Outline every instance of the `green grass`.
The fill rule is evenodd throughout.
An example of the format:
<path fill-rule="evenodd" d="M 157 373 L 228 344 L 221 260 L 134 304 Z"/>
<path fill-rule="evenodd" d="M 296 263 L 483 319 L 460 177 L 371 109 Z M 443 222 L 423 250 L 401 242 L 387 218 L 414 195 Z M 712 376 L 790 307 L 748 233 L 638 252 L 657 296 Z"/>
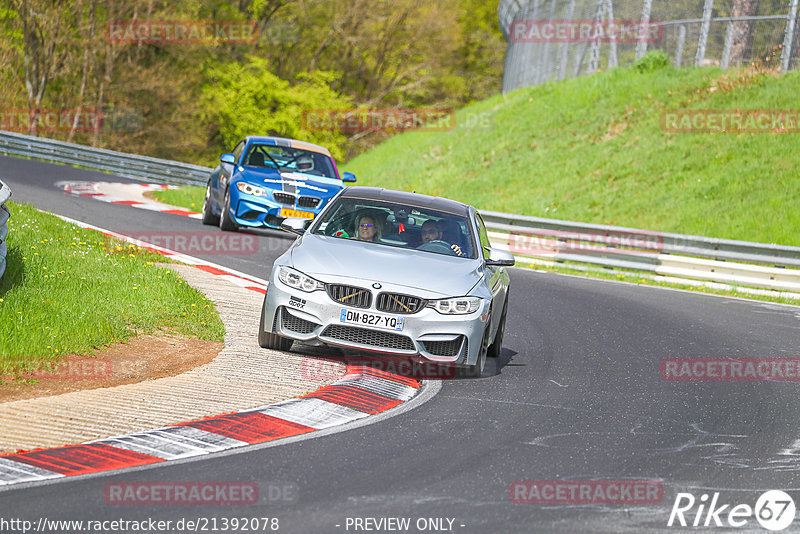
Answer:
<path fill-rule="evenodd" d="M 761 242 L 800 245 L 800 165 L 799 134 L 743 133 L 667 133 L 661 129 L 662 112 L 684 109 L 799 109 L 800 71 L 781 76 L 756 70 L 680 69 L 669 67 L 642 74 L 633 69 L 619 69 L 566 81 L 518 90 L 468 106 L 456 113 L 456 127 L 447 132 L 406 132 L 347 162 L 346 169 L 357 174 L 360 185 L 373 185 L 455 198 L 482 209 L 568 220 Z"/>
<path fill-rule="evenodd" d="M 202 208 L 206 187 L 186 186 L 178 189 L 171 189 L 159 190 L 152 192 L 153 197 L 159 201 L 171 205 L 185 208 L 195 212 L 200 212 Z"/>
<path fill-rule="evenodd" d="M 9 222 L 7 269 L 0 281 L 0 376 L 12 376 L 48 367 L 62 357 L 74 354 L 91 354 L 94 350 L 140 334 L 161 331 L 176 333 L 199 339 L 223 341 L 224 328 L 213 304 L 200 292 L 187 284 L 171 270 L 153 263 L 165 261 L 163 256 L 110 239 L 98 232 L 79 228 L 27 205 L 9 202 L 12 218 Z"/>

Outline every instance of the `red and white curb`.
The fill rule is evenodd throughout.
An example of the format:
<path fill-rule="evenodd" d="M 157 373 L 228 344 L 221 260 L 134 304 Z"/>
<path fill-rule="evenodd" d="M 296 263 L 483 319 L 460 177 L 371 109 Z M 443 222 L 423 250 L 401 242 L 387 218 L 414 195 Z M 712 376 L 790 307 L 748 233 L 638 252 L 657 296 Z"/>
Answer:
<path fill-rule="evenodd" d="M 362 365 L 347 364 L 345 375 L 335 382 L 305 396 L 231 414 L 222 415 L 141 432 L 56 448 L 35 450 L 0 457 L 0 487 L 129 468 L 204 455 L 308 433 L 348 423 L 390 410 L 412 399 L 420 390 L 422 383 L 418 380 Z M 221 277 L 244 288 L 265 293 L 267 282 L 221 266 L 155 246 L 146 246 L 151 249 Z M 129 237 L 60 216 L 61 220 L 126 241 L 139 243 Z"/>
<path fill-rule="evenodd" d="M 143 192 L 170 189 L 178 189 L 177 186 L 158 184 L 78 181 L 62 181 L 55 184 L 66 192 L 78 196 L 88 197 L 101 201 L 121 205 L 125 205 L 146 210 L 185 216 L 197 219 L 203 217 L 200 213 L 172 206 L 148 199 L 143 196 Z"/>
<path fill-rule="evenodd" d="M 409 400 L 416 395 L 420 387 L 419 381 L 363 366 L 347 366 L 347 375 L 333 383 L 305 396 L 237 413 L 213 417 L 148 431 L 103 439 L 82 444 L 51 449 L 38 450 L 0 457 L 0 486 L 109 471 L 199 456 L 299 435 L 344 424 L 389 410 Z"/>

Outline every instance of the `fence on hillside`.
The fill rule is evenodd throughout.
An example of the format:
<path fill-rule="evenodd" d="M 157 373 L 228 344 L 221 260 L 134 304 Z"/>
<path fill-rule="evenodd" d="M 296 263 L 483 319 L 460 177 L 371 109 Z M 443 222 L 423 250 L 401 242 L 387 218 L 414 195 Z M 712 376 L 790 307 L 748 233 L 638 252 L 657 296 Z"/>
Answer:
<path fill-rule="evenodd" d="M 677 66 L 694 66 L 716 65 L 724 68 L 759 61 L 770 67 L 779 67 L 784 73 L 797 67 L 800 57 L 800 22 L 797 0 L 501 0 L 498 9 L 500 27 L 508 42 L 503 81 L 503 92 L 526 86 L 561 80 L 632 63 L 651 49 L 663 50 Z"/>

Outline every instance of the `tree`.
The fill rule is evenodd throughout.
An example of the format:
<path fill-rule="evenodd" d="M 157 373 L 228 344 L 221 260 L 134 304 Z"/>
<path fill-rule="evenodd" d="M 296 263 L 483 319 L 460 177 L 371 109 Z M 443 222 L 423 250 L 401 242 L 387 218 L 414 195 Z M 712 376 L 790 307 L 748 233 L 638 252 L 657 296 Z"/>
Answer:
<path fill-rule="evenodd" d="M 213 136 L 220 146 L 230 149 L 238 140 L 247 135 L 270 135 L 307 140 L 327 147 L 335 158 L 340 159 L 343 155 L 342 145 L 346 138 L 337 131 L 311 128 L 302 121 L 303 113 L 312 110 L 344 110 L 353 106 L 348 100 L 339 96 L 329 86 L 335 78 L 331 73 L 317 71 L 304 75 L 298 84 L 293 85 L 272 73 L 266 60 L 256 57 L 250 57 L 246 65 L 234 64 L 212 67 L 207 74 L 208 84 L 203 88 L 204 118 L 206 122 L 215 126 Z"/>
<path fill-rule="evenodd" d="M 752 21 L 739 21 L 733 23 L 733 31 L 730 58 L 730 64 L 738 64 L 742 62 L 750 51 L 753 40 L 753 32 L 755 23 Z M 731 14 L 731 17 L 751 17 L 756 15 L 759 8 L 760 0 L 735 0 Z"/>
<path fill-rule="evenodd" d="M 10 5 L 17 15 L 13 20 L 19 24 L 24 45 L 22 50 L 24 69 L 24 80 L 29 116 L 29 135 L 37 135 L 40 110 L 48 84 L 60 71 L 66 52 L 67 32 L 63 23 L 64 13 L 69 7 L 69 2 L 62 0 L 51 1 L 43 0 L 10 0 Z"/>

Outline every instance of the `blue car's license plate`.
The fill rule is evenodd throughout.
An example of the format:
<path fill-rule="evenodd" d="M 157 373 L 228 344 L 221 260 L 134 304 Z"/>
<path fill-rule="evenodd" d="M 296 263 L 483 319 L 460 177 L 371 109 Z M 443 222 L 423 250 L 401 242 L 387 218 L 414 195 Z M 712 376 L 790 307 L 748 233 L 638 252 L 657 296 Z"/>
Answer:
<path fill-rule="evenodd" d="M 343 323 L 374 328 L 399 331 L 403 330 L 404 322 L 404 317 L 396 317 L 345 309 L 341 309 L 340 320 Z"/>

